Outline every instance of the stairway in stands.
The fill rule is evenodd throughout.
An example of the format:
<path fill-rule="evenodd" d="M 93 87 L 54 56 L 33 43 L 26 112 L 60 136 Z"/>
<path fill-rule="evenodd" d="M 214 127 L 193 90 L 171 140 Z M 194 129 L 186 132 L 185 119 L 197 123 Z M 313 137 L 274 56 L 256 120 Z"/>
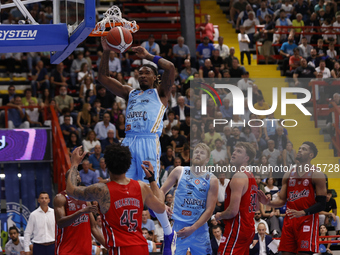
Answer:
<path fill-rule="evenodd" d="M 280 76 L 280 71 L 277 70 L 277 65 L 257 65 L 255 58 L 250 66 L 244 60 L 245 68 L 250 74 L 250 78 L 254 79 L 259 88 L 262 92 L 266 102 L 271 105 L 272 103 L 272 87 L 278 87 L 278 105 L 275 114 L 275 119 L 297 119 L 298 125 L 292 128 L 287 128 L 289 138 L 293 143 L 295 149 L 298 150 L 298 147 L 305 141 L 311 141 L 315 143 L 319 151 L 317 158 L 312 161 L 313 164 L 339 164 L 339 158 L 333 156 L 333 151 L 330 147 L 330 142 L 325 142 L 324 136 L 320 134 L 320 128 L 314 128 L 314 121 L 311 120 L 310 116 L 306 116 L 294 105 L 287 105 L 287 116 L 281 116 L 281 88 L 289 86 L 287 82 L 285 82 L 285 78 Z M 224 37 L 224 43 L 229 47 L 234 47 L 236 51 L 235 56 L 240 59 L 239 45 L 238 44 L 237 35 L 231 24 L 227 23 L 227 18 L 216 1 L 205 0 L 201 0 L 201 5 L 202 13 L 206 13 L 211 15 L 211 22 L 215 25 L 219 26 L 220 35 Z M 335 189 L 339 195 L 337 199 L 338 205 L 340 202 L 340 189 L 339 180 L 335 177 L 340 175 L 339 173 L 328 173 L 329 179 L 329 187 Z M 296 98 L 296 96 L 291 94 L 286 96 L 289 98 Z M 292 125 L 292 122 L 287 122 L 286 125 Z"/>

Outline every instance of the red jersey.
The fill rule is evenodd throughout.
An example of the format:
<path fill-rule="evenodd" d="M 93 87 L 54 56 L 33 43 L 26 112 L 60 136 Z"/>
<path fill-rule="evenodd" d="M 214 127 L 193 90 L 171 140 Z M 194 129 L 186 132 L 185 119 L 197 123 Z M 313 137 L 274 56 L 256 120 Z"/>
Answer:
<path fill-rule="evenodd" d="M 90 220 L 89 214 L 81 214 L 70 226 L 63 228 L 59 228 L 56 223 L 56 230 L 55 253 L 57 255 L 81 255 L 85 254 L 91 255 L 92 245 L 91 231 Z M 67 201 L 65 208 L 66 212 L 66 216 L 71 215 L 82 209 L 86 207 L 86 202 L 78 200 L 68 196 L 65 190 L 59 193 L 65 197 Z M 81 238 L 78 236 L 81 235 Z"/>
<path fill-rule="evenodd" d="M 238 214 L 233 218 L 226 220 L 224 220 L 225 226 L 224 236 L 219 247 L 218 253 L 219 255 L 232 254 L 249 254 L 249 246 L 253 239 L 255 232 L 254 220 L 254 216 L 256 209 L 257 193 L 258 187 L 256 183 L 255 179 L 252 173 L 244 171 L 248 178 L 248 188 L 244 195 L 242 196 L 241 200 Z M 231 193 L 230 182 L 226 189 L 225 196 L 225 211 L 229 206 Z"/>
<path fill-rule="evenodd" d="M 143 204 L 141 188 L 138 182 L 131 179 L 129 184 L 125 185 L 121 185 L 113 181 L 106 183 L 110 193 L 110 198 L 111 202 L 109 210 L 104 214 L 102 214 L 102 227 L 105 240 L 107 246 L 111 251 L 114 247 L 131 246 L 140 246 L 147 245 L 147 241 L 142 234 L 141 225 L 142 227 L 142 220 Z"/>
<path fill-rule="evenodd" d="M 314 184 L 313 186 L 312 181 L 312 175 L 316 166 L 312 166 L 311 170 L 305 173 L 300 177 L 296 171 L 296 167 L 295 165 L 291 172 L 289 178 L 287 181 L 287 208 L 292 209 L 299 210 L 303 210 L 308 208 L 316 203 L 315 196 L 316 196 Z M 300 169 L 297 170 L 300 171 Z"/>

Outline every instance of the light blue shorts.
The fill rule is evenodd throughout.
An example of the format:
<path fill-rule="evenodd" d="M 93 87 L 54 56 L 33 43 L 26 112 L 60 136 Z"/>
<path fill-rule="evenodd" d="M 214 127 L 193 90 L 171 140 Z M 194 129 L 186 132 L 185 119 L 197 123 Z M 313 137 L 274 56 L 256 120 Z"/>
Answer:
<path fill-rule="evenodd" d="M 203 255 L 212 254 L 212 250 L 211 245 L 209 233 L 209 228 L 207 223 L 206 223 L 194 232 L 188 237 L 184 239 L 177 237 L 176 246 L 176 255 L 186 255 L 186 254 L 189 247 L 190 249 L 191 254 L 198 255 Z M 177 222 L 177 224 L 175 220 L 173 227 L 173 229 L 177 232 L 183 228 L 189 226 L 188 224 L 181 222 Z"/>
<path fill-rule="evenodd" d="M 130 178 L 134 180 L 141 180 L 149 184 L 148 180 L 144 180 L 145 174 L 141 166 L 143 161 L 150 161 L 153 166 L 155 175 L 155 179 L 158 184 L 158 179 L 160 168 L 160 159 L 161 149 L 158 134 L 139 134 L 133 135 L 127 134 L 122 143 L 125 146 L 129 146 L 130 151 L 132 156 L 131 165 L 129 169 L 126 174 L 126 177 Z"/>

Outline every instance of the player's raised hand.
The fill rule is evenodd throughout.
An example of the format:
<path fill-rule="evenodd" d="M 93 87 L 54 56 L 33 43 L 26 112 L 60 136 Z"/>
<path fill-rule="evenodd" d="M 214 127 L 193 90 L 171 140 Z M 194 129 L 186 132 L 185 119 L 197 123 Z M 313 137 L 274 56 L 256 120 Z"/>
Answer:
<path fill-rule="evenodd" d="M 77 166 L 81 163 L 83 159 L 86 155 L 87 153 L 83 151 L 82 146 L 77 147 L 72 153 L 71 158 L 71 165 L 75 165 Z"/>
<path fill-rule="evenodd" d="M 153 174 L 154 176 L 154 171 L 153 166 L 150 161 L 142 161 L 142 165 L 141 166 L 144 171 L 146 175 L 146 178 L 150 178 Z"/>
<path fill-rule="evenodd" d="M 259 202 L 265 205 L 266 205 L 270 202 L 270 198 L 266 196 L 264 192 L 261 190 L 259 190 L 257 191 L 258 197 Z"/>
<path fill-rule="evenodd" d="M 134 51 L 139 58 L 145 59 L 148 54 L 149 54 L 147 50 L 144 48 L 140 46 L 136 46 L 138 47 L 134 47 L 130 48 L 133 50 L 131 51 Z"/>
<path fill-rule="evenodd" d="M 107 43 L 106 38 L 106 36 L 102 36 L 101 39 L 101 43 L 104 51 L 107 50 L 111 50 Z"/>

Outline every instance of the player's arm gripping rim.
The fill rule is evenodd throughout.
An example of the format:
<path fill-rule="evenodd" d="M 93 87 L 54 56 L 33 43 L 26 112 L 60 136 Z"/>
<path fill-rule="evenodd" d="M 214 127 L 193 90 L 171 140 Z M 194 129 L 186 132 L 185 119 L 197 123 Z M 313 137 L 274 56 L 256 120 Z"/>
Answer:
<path fill-rule="evenodd" d="M 128 96 L 130 92 L 133 88 L 127 85 L 122 85 L 119 81 L 115 79 L 110 77 L 109 70 L 109 61 L 110 49 L 106 42 L 106 37 L 101 37 L 101 41 L 103 49 L 103 52 L 98 72 L 98 81 L 115 95 L 121 97 L 127 101 L 128 100 Z"/>
<path fill-rule="evenodd" d="M 77 186 L 77 169 L 83 158 L 85 157 L 86 153 L 81 151 L 81 146 L 75 149 L 72 154 L 71 159 L 71 164 L 70 173 L 67 182 L 66 190 L 69 195 L 74 198 L 85 201 L 98 201 L 101 211 L 104 215 L 109 209 L 110 205 L 110 194 L 108 189 L 106 185 L 102 183 L 98 183 L 85 187 Z"/>

